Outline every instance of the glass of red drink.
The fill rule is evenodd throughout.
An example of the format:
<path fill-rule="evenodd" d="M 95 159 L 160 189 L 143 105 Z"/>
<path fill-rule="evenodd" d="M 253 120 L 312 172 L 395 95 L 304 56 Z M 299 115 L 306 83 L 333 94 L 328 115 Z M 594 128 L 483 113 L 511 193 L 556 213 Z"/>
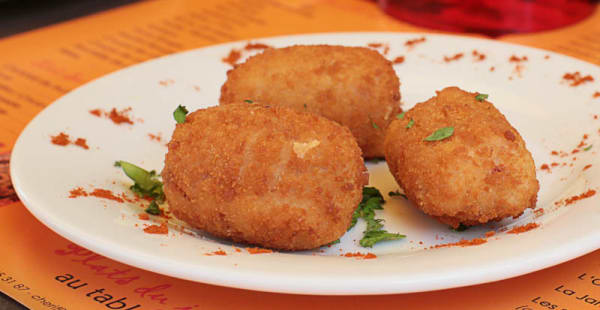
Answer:
<path fill-rule="evenodd" d="M 589 16 L 597 6 L 598 0 L 378 0 L 379 6 L 387 13 L 404 21 L 420 26 L 453 32 L 474 33 L 479 33 L 494 37 L 511 33 L 535 32 L 554 29 L 575 23 Z"/>

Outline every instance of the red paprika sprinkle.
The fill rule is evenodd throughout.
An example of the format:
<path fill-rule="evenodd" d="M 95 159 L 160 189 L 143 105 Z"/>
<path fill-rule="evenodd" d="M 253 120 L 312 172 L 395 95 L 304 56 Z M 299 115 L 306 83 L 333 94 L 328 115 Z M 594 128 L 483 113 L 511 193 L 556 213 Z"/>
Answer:
<path fill-rule="evenodd" d="M 69 136 L 66 134 L 62 132 L 55 136 L 53 136 L 51 137 L 51 141 L 52 143 L 57 145 L 64 146 L 68 145 L 70 143 Z"/>
<path fill-rule="evenodd" d="M 404 62 L 405 61 L 405 57 L 403 56 L 399 56 L 395 58 L 392 62 L 394 64 L 400 64 Z"/>

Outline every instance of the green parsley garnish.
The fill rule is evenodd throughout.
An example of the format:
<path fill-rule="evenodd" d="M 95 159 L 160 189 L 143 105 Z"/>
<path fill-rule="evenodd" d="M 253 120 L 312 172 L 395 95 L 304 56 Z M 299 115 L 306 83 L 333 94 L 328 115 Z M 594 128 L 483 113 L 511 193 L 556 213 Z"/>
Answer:
<path fill-rule="evenodd" d="M 590 145 L 582 150 L 586 151 L 589 151 L 592 147 L 594 145 Z"/>
<path fill-rule="evenodd" d="M 414 120 L 412 119 L 411 118 L 406 126 L 407 129 L 411 128 L 414 124 Z"/>
<path fill-rule="evenodd" d="M 246 103 L 250 103 L 249 104 L 255 103 L 251 100 L 247 99 L 243 101 Z"/>
<path fill-rule="evenodd" d="M 176 122 L 180 124 L 185 122 L 186 116 L 188 113 L 188 111 L 185 106 L 179 105 L 175 110 L 173 113 L 174 118 L 176 121 Z"/>
<path fill-rule="evenodd" d="M 337 244 L 341 242 L 340 239 L 336 239 L 338 240 L 335 240 L 325 245 L 326 246 L 331 246 L 335 244 Z"/>
<path fill-rule="evenodd" d="M 476 100 L 481 102 L 487 99 L 488 99 L 489 95 L 487 94 L 478 94 L 475 98 Z"/>
<path fill-rule="evenodd" d="M 378 229 L 376 230 L 370 230 L 365 232 L 363 237 L 359 242 L 361 246 L 366 247 L 371 247 L 377 243 L 382 241 L 393 240 L 399 240 L 407 236 L 395 233 L 390 233 L 385 230 Z M 382 227 L 384 225 L 378 224 Z"/>
<path fill-rule="evenodd" d="M 116 161 L 114 165 L 122 168 L 124 172 L 135 183 L 129 188 L 139 197 L 144 198 L 148 197 L 153 198 L 153 200 L 145 211 L 150 214 L 155 215 L 160 214 L 160 210 L 157 204 L 165 202 L 165 196 L 163 190 L 163 184 L 154 170 L 148 171 L 128 162 L 122 161 Z"/>
<path fill-rule="evenodd" d="M 453 127 L 444 127 L 439 129 L 434 132 L 429 136 L 424 139 L 424 141 L 437 141 L 445 139 L 453 135 L 454 129 Z"/>
<path fill-rule="evenodd" d="M 160 209 L 157 203 L 156 204 L 156 200 L 153 200 L 145 210 L 145 212 L 146 212 L 153 215 L 160 215 Z"/>
<path fill-rule="evenodd" d="M 403 112 L 401 113 L 396 115 L 396 118 L 399 119 L 403 119 L 405 114 L 405 112 Z"/>
<path fill-rule="evenodd" d="M 371 122 L 371 123 L 374 129 L 380 129 L 380 127 L 371 119 L 370 118 Z"/>
<path fill-rule="evenodd" d="M 164 201 L 163 184 L 158 178 L 157 173 L 153 170 L 150 172 L 133 164 L 123 161 L 116 161 L 115 166 L 123 168 L 124 173 L 135 183 L 130 188 L 134 193 L 140 197 L 151 197 L 159 200 L 159 202 Z"/>
<path fill-rule="evenodd" d="M 382 210 L 385 202 L 379 190 L 373 187 L 363 187 L 363 197 L 361 202 L 353 214 L 351 224 L 348 230 L 354 227 L 359 217 L 366 221 L 367 225 L 367 229 L 363 233 L 363 237 L 359 242 L 360 245 L 364 247 L 370 247 L 379 242 L 387 240 L 397 240 L 405 237 L 405 235 L 394 233 L 390 233 L 383 229 L 383 219 L 375 219 L 375 210 Z"/>
<path fill-rule="evenodd" d="M 403 193 L 402 193 L 398 190 L 394 191 L 390 191 L 388 194 L 390 197 L 399 196 L 403 197 L 404 199 L 408 199 L 406 195 Z"/>
<path fill-rule="evenodd" d="M 303 106 L 306 110 L 307 108 L 307 104 L 303 104 Z"/>

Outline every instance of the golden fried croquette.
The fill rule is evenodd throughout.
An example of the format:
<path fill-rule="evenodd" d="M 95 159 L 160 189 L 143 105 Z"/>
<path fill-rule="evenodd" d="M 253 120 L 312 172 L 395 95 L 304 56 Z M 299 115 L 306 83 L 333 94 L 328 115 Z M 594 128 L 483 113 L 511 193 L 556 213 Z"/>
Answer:
<path fill-rule="evenodd" d="M 178 124 L 169 143 L 163 173 L 164 191 L 171 210 L 175 216 L 198 228 L 216 236 L 270 248 L 289 250 L 311 249 L 336 240 L 344 234 L 349 226 L 352 215 L 362 198 L 362 188 L 369 180 L 358 145 L 348 129 L 323 117 L 282 107 L 244 103 L 220 106 L 199 110 L 188 115 L 184 123 Z"/>
<path fill-rule="evenodd" d="M 386 160 L 393 175 L 411 202 L 426 213 L 435 217 L 440 221 L 456 228 L 460 225 L 474 225 L 511 216 L 517 217 L 527 208 L 533 208 L 536 203 L 539 186 L 536 176 L 534 161 L 519 133 L 490 102 L 476 100 L 477 93 L 466 92 L 456 87 L 449 87 L 438 92 L 437 96 L 418 104 L 406 113 L 403 118 L 393 122 L 388 130 L 385 142 Z M 423 141 L 427 137 L 443 127 L 454 127 L 454 132 L 450 137 L 439 141 Z"/>
<path fill-rule="evenodd" d="M 365 157 L 383 157 L 383 144 L 386 129 L 397 113 L 401 112 L 399 82 L 391 63 L 377 52 L 367 48 L 320 45 L 311 46 L 295 46 L 277 49 L 269 49 L 260 54 L 250 58 L 244 63 L 229 71 L 227 80 L 221 88 L 220 104 L 224 104 L 241 102 L 245 100 L 256 100 L 264 103 L 281 105 L 300 111 L 310 112 L 321 115 L 348 127 L 356 139 Z"/>

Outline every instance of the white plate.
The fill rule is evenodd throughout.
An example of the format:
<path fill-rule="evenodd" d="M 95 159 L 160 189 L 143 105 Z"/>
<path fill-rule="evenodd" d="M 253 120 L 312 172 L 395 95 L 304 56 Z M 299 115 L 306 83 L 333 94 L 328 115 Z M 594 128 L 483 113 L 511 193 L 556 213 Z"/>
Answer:
<path fill-rule="evenodd" d="M 128 68 L 96 80 L 62 97 L 38 115 L 21 134 L 12 153 L 11 173 L 15 187 L 22 201 L 37 218 L 59 234 L 85 247 L 118 261 L 166 275 L 213 284 L 264 291 L 310 294 L 378 294 L 415 292 L 463 286 L 508 278 L 554 265 L 598 249 L 600 245 L 600 194 L 563 208 L 555 206 L 555 201 L 598 187 L 600 175 L 598 158 L 600 121 L 593 118 L 594 113 L 600 114 L 600 100 L 591 95 L 598 89 L 597 82 L 571 87 L 561 79 L 565 73 L 577 71 L 600 79 L 600 70 L 597 66 L 550 52 L 488 40 L 426 34 L 426 41 L 411 48 L 404 45 L 405 41 L 423 36 L 409 33 L 344 33 L 280 37 L 254 40 L 276 46 L 322 43 L 365 46 L 376 41 L 389 44 L 388 58 L 404 55 L 406 62 L 395 66 L 401 82 L 402 99 L 406 108 L 429 98 L 445 86 L 457 85 L 464 89 L 489 94 L 489 98 L 520 132 L 539 167 L 542 163 L 566 162 L 574 166 L 554 167 L 551 173 L 537 170 L 540 185 L 538 208 L 545 208 L 545 215 L 538 217 L 529 210 L 521 218 L 456 232 L 426 216 L 400 198 L 389 198 L 383 213 L 387 230 L 407 234 L 407 239 L 377 245 L 371 249 L 360 248 L 357 243 L 364 227 L 361 223 L 343 237 L 340 244 L 314 251 L 250 255 L 244 251 L 237 253 L 233 247 L 244 247 L 202 235 L 190 236 L 171 229 L 169 236 L 142 233 L 142 222 L 136 217 L 141 210 L 137 204 L 122 204 L 92 197 L 68 199 L 69 191 L 75 187 L 111 189 L 115 192 L 128 192 L 129 180 L 113 164 L 115 160 L 125 160 L 150 169 L 162 170 L 166 142 L 175 125 L 171 112 L 181 103 L 191 110 L 216 105 L 229 66 L 220 61 L 233 48 L 242 48 L 246 42 L 219 45 L 168 56 Z M 500 230 L 534 221 L 540 224 L 539 228 L 518 235 L 499 233 L 480 246 L 427 249 L 432 245 L 479 237 L 489 230 Z M 108 120 L 92 116 L 87 111 L 98 108 L 108 110 L 114 107 L 120 109 L 131 107 L 130 115 L 144 122 L 118 126 Z M 383 162 L 369 165 L 371 183 L 385 194 L 398 188 Z M 74 146 L 60 147 L 50 143 L 50 136 L 62 132 L 87 139 L 90 151 Z M 585 133 L 594 147 L 589 151 L 562 158 L 550 154 L 552 150 L 572 150 Z M 370 260 L 344 257 L 339 254 L 357 251 L 375 253 L 378 257 Z M 512 55 L 528 57 L 519 74 L 509 59 Z M 464 58 L 447 63 L 442 58 L 464 52 Z M 162 133 L 163 143 L 149 140 L 148 133 Z M 471 53 L 475 49 L 487 56 L 483 61 L 475 61 Z M 228 252 L 226 256 L 204 255 L 218 249 Z M 583 171 L 586 164 L 594 165 Z"/>

